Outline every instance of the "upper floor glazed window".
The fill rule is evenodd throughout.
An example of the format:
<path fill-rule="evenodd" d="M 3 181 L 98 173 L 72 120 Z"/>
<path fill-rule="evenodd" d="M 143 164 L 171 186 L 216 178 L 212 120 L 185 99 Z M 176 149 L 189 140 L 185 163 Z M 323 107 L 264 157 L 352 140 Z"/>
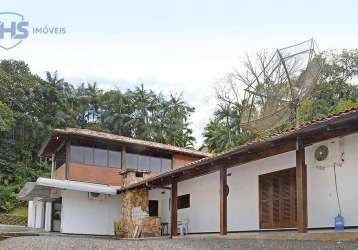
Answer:
<path fill-rule="evenodd" d="M 127 160 L 128 168 L 130 169 L 141 170 L 145 170 L 155 172 L 163 172 L 167 171 L 171 169 L 171 159 L 167 158 L 144 155 L 143 155 L 131 153 L 127 153 Z"/>
<path fill-rule="evenodd" d="M 76 163 L 80 163 L 80 164 L 100 166 L 104 167 L 121 168 L 121 152 L 112 150 L 97 148 L 71 145 L 70 161 Z"/>

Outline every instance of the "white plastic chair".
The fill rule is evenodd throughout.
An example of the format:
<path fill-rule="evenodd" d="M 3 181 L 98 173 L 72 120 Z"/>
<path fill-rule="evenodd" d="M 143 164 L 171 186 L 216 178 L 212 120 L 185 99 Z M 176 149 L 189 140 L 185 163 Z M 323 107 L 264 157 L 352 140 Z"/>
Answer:
<path fill-rule="evenodd" d="M 183 220 L 185 221 L 178 221 L 178 223 L 177 227 L 179 231 L 181 236 L 182 236 L 188 233 L 188 227 L 189 221 L 187 220 Z"/>

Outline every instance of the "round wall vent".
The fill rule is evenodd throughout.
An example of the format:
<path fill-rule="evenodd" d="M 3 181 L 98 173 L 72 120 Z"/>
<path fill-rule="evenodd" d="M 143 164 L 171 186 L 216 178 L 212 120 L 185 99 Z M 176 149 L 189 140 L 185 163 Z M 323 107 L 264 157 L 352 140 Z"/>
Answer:
<path fill-rule="evenodd" d="M 322 145 L 318 147 L 317 147 L 315 151 L 315 158 L 317 161 L 321 161 L 325 160 L 328 156 L 329 150 L 327 146 L 326 145 Z"/>

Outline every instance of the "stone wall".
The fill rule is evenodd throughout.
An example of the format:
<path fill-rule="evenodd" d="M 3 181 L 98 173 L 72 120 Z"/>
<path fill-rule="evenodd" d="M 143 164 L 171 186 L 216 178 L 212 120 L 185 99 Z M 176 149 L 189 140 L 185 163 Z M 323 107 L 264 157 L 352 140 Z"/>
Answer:
<path fill-rule="evenodd" d="M 149 190 L 146 188 L 142 188 L 140 189 L 128 190 L 123 193 L 122 206 L 122 218 L 125 229 L 125 237 L 131 238 L 137 225 L 142 232 L 142 237 L 160 236 L 160 217 L 149 217 Z"/>
<path fill-rule="evenodd" d="M 152 172 L 143 172 L 131 170 L 127 170 L 122 173 L 123 177 L 123 186 L 125 187 L 132 184 L 139 182 L 154 176 L 158 175 L 158 173 Z M 137 177 L 137 173 L 143 174 L 142 175 L 142 177 Z"/>
<path fill-rule="evenodd" d="M 158 217 L 149 217 L 139 220 L 134 220 L 134 224 L 139 226 L 139 227 L 142 231 L 141 236 L 144 237 L 159 237 L 160 235 L 160 218 Z"/>
<path fill-rule="evenodd" d="M 132 238 L 137 225 L 142 232 L 141 236 L 144 237 L 160 236 L 160 217 L 149 217 L 149 192 L 148 188 L 139 188 L 141 189 L 127 190 L 121 194 L 123 194 L 122 205 L 122 218 L 125 229 L 125 237 Z M 127 170 L 122 173 L 123 179 L 123 187 L 136 183 L 152 176 L 156 173 L 149 172 L 141 173 L 142 177 L 137 176 L 137 171 L 131 170 Z"/>

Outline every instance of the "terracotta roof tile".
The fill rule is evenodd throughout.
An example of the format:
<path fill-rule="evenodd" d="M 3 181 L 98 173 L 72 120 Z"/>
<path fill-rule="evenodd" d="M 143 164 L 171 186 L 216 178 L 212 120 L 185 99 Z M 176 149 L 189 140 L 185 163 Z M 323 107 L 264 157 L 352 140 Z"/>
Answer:
<path fill-rule="evenodd" d="M 149 141 L 148 141 L 126 137 L 109 133 L 96 131 L 87 129 L 73 128 L 66 128 L 64 129 L 54 129 L 54 134 L 76 135 L 89 137 L 93 138 L 104 139 L 123 143 L 143 146 L 151 148 L 155 148 L 161 150 L 165 150 L 180 153 L 193 155 L 197 156 L 206 157 L 210 156 L 212 154 L 199 151 L 193 149 L 180 147 Z"/>
<path fill-rule="evenodd" d="M 215 154 L 205 158 L 200 159 L 196 161 L 191 162 L 185 165 L 180 168 L 163 173 L 151 178 L 149 178 L 144 182 L 147 182 L 167 176 L 172 174 L 178 172 L 195 167 L 200 167 L 200 165 L 213 161 L 219 158 L 227 156 L 234 152 L 242 150 L 249 146 L 255 145 L 272 140 L 278 139 L 278 138 L 287 136 L 292 135 L 299 132 L 304 129 L 314 125 L 322 123 L 354 113 L 358 113 L 358 108 L 352 108 L 335 114 L 331 114 L 326 117 L 315 119 L 300 125 L 298 128 L 294 127 L 273 135 L 262 138 L 257 138 L 257 139 L 238 146 L 232 149 L 226 150 L 222 152 Z M 138 183 L 132 186 L 143 184 L 144 183 Z M 127 187 L 130 188 L 132 187 Z"/>

